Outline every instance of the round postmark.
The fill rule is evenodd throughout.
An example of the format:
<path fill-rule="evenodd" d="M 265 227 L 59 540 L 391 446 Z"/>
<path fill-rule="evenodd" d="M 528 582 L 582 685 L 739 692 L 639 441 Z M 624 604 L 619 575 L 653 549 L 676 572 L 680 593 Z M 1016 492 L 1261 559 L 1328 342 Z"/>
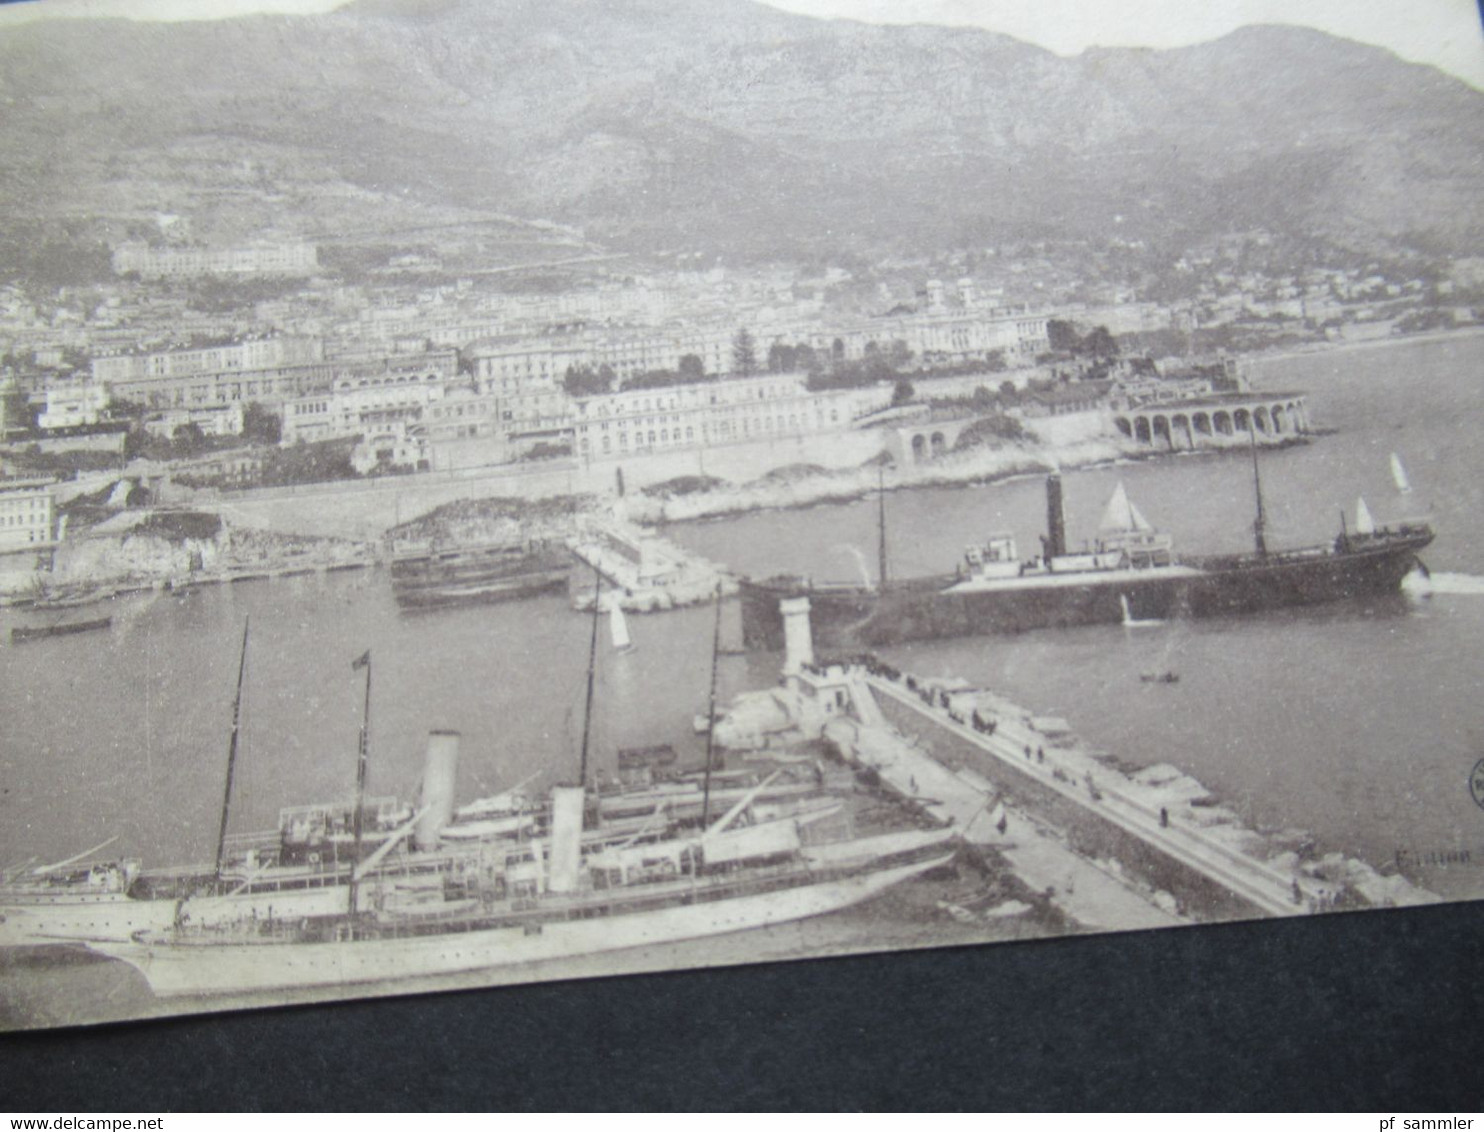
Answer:
<path fill-rule="evenodd" d="M 1471 796 L 1477 805 L 1484 809 L 1484 759 L 1480 759 L 1474 766 L 1469 775 L 1469 788 Z"/>

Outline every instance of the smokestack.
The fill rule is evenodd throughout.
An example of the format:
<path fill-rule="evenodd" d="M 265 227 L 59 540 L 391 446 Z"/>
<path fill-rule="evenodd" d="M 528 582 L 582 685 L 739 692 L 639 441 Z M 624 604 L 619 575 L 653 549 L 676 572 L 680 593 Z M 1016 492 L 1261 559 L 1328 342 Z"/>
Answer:
<path fill-rule="evenodd" d="M 1065 522 L 1061 479 L 1058 474 L 1048 475 L 1046 486 L 1047 492 L 1047 542 L 1046 555 L 1048 559 L 1065 555 L 1066 550 Z"/>
<path fill-rule="evenodd" d="M 419 809 L 423 811 L 415 826 L 413 836 L 414 846 L 420 850 L 430 850 L 438 848 L 440 831 L 452 821 L 454 807 L 456 776 L 459 755 L 460 733 L 451 731 L 433 731 L 429 734 Z"/>
<path fill-rule="evenodd" d="M 803 596 L 781 599 L 780 608 L 784 623 L 785 637 L 785 657 L 783 671 L 784 676 L 797 676 L 804 664 L 812 664 L 814 660 L 809 599 Z"/>
<path fill-rule="evenodd" d="M 548 883 L 548 890 L 555 893 L 575 892 L 579 886 L 581 859 L 581 842 L 586 791 L 580 786 L 563 786 L 552 789 L 552 815 Z"/>

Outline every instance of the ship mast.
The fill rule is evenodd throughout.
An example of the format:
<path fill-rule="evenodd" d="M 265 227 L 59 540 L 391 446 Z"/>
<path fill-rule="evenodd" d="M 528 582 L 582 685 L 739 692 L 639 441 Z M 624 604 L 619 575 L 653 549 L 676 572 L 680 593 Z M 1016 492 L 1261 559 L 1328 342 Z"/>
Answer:
<path fill-rule="evenodd" d="M 1256 553 L 1261 556 L 1266 556 L 1267 552 L 1265 536 L 1266 521 L 1261 488 L 1255 428 L 1249 421 L 1249 425 L 1256 503 L 1256 513 L 1253 525 Z"/>
<path fill-rule="evenodd" d="M 884 485 L 884 464 L 878 467 L 878 553 L 879 585 L 882 590 L 886 588 L 888 577 L 886 519 Z"/>
<path fill-rule="evenodd" d="M 586 693 L 578 785 L 586 789 L 588 773 L 589 744 L 595 683 L 595 668 L 600 610 L 601 574 L 595 567 L 595 583 L 589 659 L 587 672 Z"/>
<path fill-rule="evenodd" d="M 718 582 L 716 593 L 716 613 L 714 629 L 710 687 L 708 700 L 707 733 L 703 787 L 703 809 L 701 827 L 704 831 L 709 826 L 709 804 L 713 758 L 717 675 L 719 660 L 722 611 L 722 585 Z"/>
<path fill-rule="evenodd" d="M 234 705 L 225 785 L 215 863 L 215 876 L 220 881 L 224 863 L 225 845 L 239 744 L 241 709 L 250 622 L 250 616 L 245 619 Z"/>
<path fill-rule="evenodd" d="M 352 663 L 352 671 L 366 670 L 363 715 L 359 738 L 357 776 L 353 823 L 354 847 L 349 884 L 349 910 L 353 916 L 357 910 L 358 882 L 357 873 L 360 860 L 363 840 L 366 780 L 367 776 L 369 748 L 369 717 L 371 690 L 371 654 L 369 649 Z"/>

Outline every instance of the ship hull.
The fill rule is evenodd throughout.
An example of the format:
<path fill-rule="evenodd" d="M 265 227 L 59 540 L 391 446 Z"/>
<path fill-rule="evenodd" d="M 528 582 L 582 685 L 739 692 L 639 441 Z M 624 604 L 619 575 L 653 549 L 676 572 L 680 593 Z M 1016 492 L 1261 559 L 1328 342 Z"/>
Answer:
<path fill-rule="evenodd" d="M 895 885 L 949 862 L 950 853 L 907 864 L 779 890 L 707 901 L 699 890 L 693 903 L 677 897 L 664 907 L 621 914 L 545 918 L 520 924 L 478 930 L 355 941 L 168 944 L 89 942 L 89 948 L 135 966 L 158 996 L 219 995 L 384 982 L 509 968 L 528 963 L 576 958 L 769 926 L 831 913 L 871 899 Z"/>
<path fill-rule="evenodd" d="M 318 886 L 213 896 L 193 896 L 186 902 L 171 897 L 139 898 L 121 892 L 95 896 L 67 895 L 31 900 L 0 898 L 0 947 L 86 941 L 126 942 L 138 932 L 161 932 L 169 930 L 183 911 L 189 920 L 202 923 L 222 923 L 250 918 L 291 917 L 332 914 L 345 908 L 348 894 L 342 878 L 328 877 L 327 882 Z"/>
<path fill-rule="evenodd" d="M 564 590 L 568 587 L 572 560 L 569 550 L 558 544 L 543 544 L 526 547 L 503 547 L 475 549 L 394 561 L 390 570 L 395 597 L 402 608 L 415 609 L 512 600 Z"/>
<path fill-rule="evenodd" d="M 889 585 L 884 591 L 859 587 L 815 587 L 787 581 L 742 583 L 743 637 L 748 649 L 778 650 L 785 644 L 779 600 L 799 596 L 808 597 L 814 647 L 835 650 L 879 647 L 907 641 L 1087 625 L 1240 615 L 1394 592 L 1416 563 L 1416 554 L 1433 539 L 1429 531 L 1380 538 L 1374 544 L 1341 551 L 1325 548 L 1252 556 L 1192 558 L 1174 566 L 1007 579 L 975 587 L 954 576 L 911 580 Z"/>

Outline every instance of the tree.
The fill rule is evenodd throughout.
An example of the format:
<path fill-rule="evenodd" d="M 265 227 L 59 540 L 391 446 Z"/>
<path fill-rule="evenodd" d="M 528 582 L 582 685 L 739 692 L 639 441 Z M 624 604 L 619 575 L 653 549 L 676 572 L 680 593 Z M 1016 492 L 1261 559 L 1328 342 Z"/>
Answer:
<path fill-rule="evenodd" d="M 895 385 L 892 400 L 892 406 L 900 406 L 912 401 L 915 395 L 915 391 L 911 382 L 900 378 Z"/>
<path fill-rule="evenodd" d="M 253 401 L 244 406 L 242 435 L 244 439 L 270 445 L 277 445 L 281 439 L 281 419 L 259 402 Z"/>
<path fill-rule="evenodd" d="M 611 392 L 611 370 L 606 378 L 603 373 L 606 366 L 596 372 L 589 366 L 569 365 L 563 380 L 563 387 L 569 396 L 576 397 L 590 396 Z"/>
<path fill-rule="evenodd" d="M 177 451 L 184 455 L 191 455 L 200 451 L 204 444 L 205 440 L 204 434 L 199 425 L 194 422 L 188 422 L 176 427 L 172 435 L 172 441 Z"/>
<path fill-rule="evenodd" d="M 792 371 L 795 367 L 796 361 L 796 352 L 794 348 L 779 342 L 775 342 L 769 347 L 768 356 L 768 368 L 771 373 L 784 373 Z"/>
<path fill-rule="evenodd" d="M 679 357 L 677 365 L 678 373 L 688 382 L 704 380 L 705 372 L 703 359 L 698 354 L 690 353 Z"/>
<path fill-rule="evenodd" d="M 1054 352 L 1076 352 L 1081 340 L 1073 324 L 1069 321 L 1057 319 L 1049 319 L 1047 325 L 1047 338 L 1050 349 Z"/>
<path fill-rule="evenodd" d="M 1106 326 L 1098 326 L 1081 341 L 1079 352 L 1089 354 L 1095 357 L 1105 359 L 1117 356 L 1119 352 L 1118 345 Z"/>
<path fill-rule="evenodd" d="M 732 351 L 733 371 L 743 376 L 749 376 L 755 372 L 757 366 L 756 349 L 754 338 L 746 327 L 739 329 L 733 340 Z"/>

